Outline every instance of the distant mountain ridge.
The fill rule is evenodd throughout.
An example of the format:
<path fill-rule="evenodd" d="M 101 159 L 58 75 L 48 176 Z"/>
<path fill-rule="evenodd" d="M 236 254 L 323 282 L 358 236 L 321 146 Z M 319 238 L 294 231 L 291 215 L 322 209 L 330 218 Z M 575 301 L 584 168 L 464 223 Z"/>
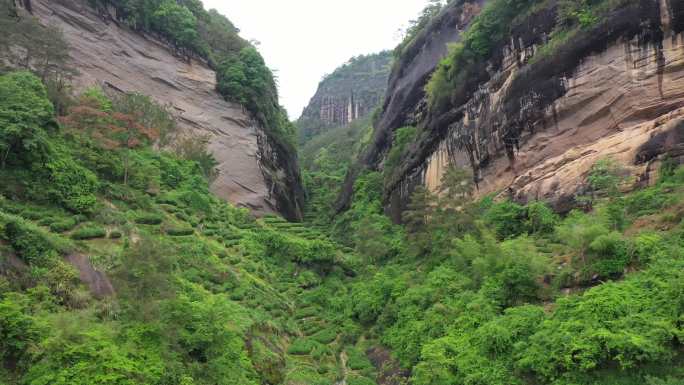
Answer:
<path fill-rule="evenodd" d="M 387 87 L 387 82 L 391 69 L 392 55 L 390 51 L 385 51 L 375 54 L 357 56 L 338 68 L 331 74 L 326 76 L 319 85 L 316 93 L 312 98 L 297 122 L 300 143 L 304 143 L 313 137 L 333 127 L 345 126 L 354 121 L 369 115 L 382 100 Z"/>

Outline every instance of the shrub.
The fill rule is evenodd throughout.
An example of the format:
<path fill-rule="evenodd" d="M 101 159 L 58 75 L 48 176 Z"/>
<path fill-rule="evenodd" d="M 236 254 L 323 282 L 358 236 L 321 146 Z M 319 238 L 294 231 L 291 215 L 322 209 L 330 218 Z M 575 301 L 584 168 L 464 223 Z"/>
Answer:
<path fill-rule="evenodd" d="M 53 232 L 58 233 L 62 233 L 70 230 L 74 228 L 77 224 L 75 219 L 71 218 L 57 220 L 50 225 L 50 230 Z"/>
<path fill-rule="evenodd" d="M 158 225 L 162 223 L 163 222 L 163 218 L 164 217 L 159 214 L 153 213 L 142 213 L 138 215 L 137 215 L 135 219 L 136 224 L 151 225 Z"/>
<path fill-rule="evenodd" d="M 518 204 L 507 200 L 502 202 L 496 203 L 485 213 L 484 218 L 487 223 L 493 227 L 499 239 L 506 239 L 515 237 L 525 232 L 525 208 Z M 542 212 L 537 205 L 533 210 Z M 545 221 L 549 219 L 544 218 Z M 540 218 L 535 219 L 540 220 Z"/>
<path fill-rule="evenodd" d="M 374 368 L 372 364 L 368 358 L 363 352 L 356 348 L 353 347 L 346 350 L 348 358 L 347 365 L 351 370 L 360 371 Z"/>
<path fill-rule="evenodd" d="M 176 124 L 175 120 L 171 114 L 169 107 L 160 105 L 148 96 L 137 93 L 122 94 L 112 100 L 112 107 L 114 111 L 127 115 L 135 116 L 137 121 L 147 130 L 153 130 L 157 132 L 161 146 L 168 145 L 169 136 L 176 130 Z"/>
<path fill-rule="evenodd" d="M 183 159 L 191 161 L 196 163 L 207 181 L 212 182 L 218 175 L 218 163 L 213 155 L 208 148 L 208 144 L 210 139 L 208 136 L 188 138 L 179 142 L 176 147 L 176 154 Z"/>
<path fill-rule="evenodd" d="M 317 286 L 321 284 L 321 280 L 319 276 L 311 271 L 307 270 L 298 275 L 297 281 L 298 285 L 303 288 L 311 288 Z"/>
<path fill-rule="evenodd" d="M 85 215 L 81 214 L 76 214 L 78 215 L 74 215 L 73 218 L 76 222 L 77 223 L 79 224 L 87 221 L 88 219 Z"/>
<path fill-rule="evenodd" d="M 314 334 L 311 338 L 316 341 L 322 344 L 326 345 L 332 343 L 337 337 L 337 330 L 334 328 L 326 328 Z"/>
<path fill-rule="evenodd" d="M 349 385 L 376 385 L 376 382 L 366 377 L 358 376 L 352 376 L 348 378 L 347 383 Z"/>
<path fill-rule="evenodd" d="M 409 145 L 415 140 L 418 130 L 414 127 L 409 126 L 400 128 L 395 131 L 392 146 L 387 156 L 384 167 L 384 173 L 385 181 L 392 177 L 397 168 L 401 163 L 404 153 Z"/>
<path fill-rule="evenodd" d="M 37 222 L 38 225 L 43 226 L 50 226 L 55 220 L 54 218 L 50 217 L 46 217 L 41 219 Z"/>
<path fill-rule="evenodd" d="M 47 96 L 45 88 L 37 77 L 28 72 L 14 72 L 0 76 L 0 155 L 0 165 L 4 166 L 9 162 L 17 163 L 24 162 L 30 163 L 45 156 L 49 152 L 44 129 L 53 123 L 53 107 Z"/>
<path fill-rule="evenodd" d="M 640 263 L 645 264 L 652 260 L 656 260 L 663 252 L 663 247 L 664 241 L 662 236 L 657 233 L 645 232 L 638 235 L 634 240 L 634 247 L 635 255 Z"/>
<path fill-rule="evenodd" d="M 76 230 L 71 234 L 71 238 L 77 240 L 85 240 L 101 238 L 104 238 L 108 235 L 105 229 L 97 225 L 92 224 L 90 225 L 86 225 Z"/>
<path fill-rule="evenodd" d="M 25 359 L 27 359 L 31 346 L 37 342 L 41 334 L 40 330 L 33 317 L 29 316 L 21 297 L 8 296 L 0 300 L 0 359 L 4 362 L 13 362 L 23 364 Z"/>
<path fill-rule="evenodd" d="M 118 239 L 122 238 L 123 235 L 121 231 L 117 230 L 112 230 L 109 235 L 109 238 L 112 239 Z"/>
<path fill-rule="evenodd" d="M 311 353 L 314 348 L 318 345 L 318 343 L 309 339 L 301 338 L 296 340 L 290 345 L 288 349 L 288 353 L 294 355 L 306 355 Z"/>
<path fill-rule="evenodd" d="M 559 219 L 553 210 L 543 202 L 536 201 L 528 204 L 526 208 L 527 219 L 525 224 L 527 229 L 530 233 L 549 233 L 553 231 Z"/>
<path fill-rule="evenodd" d="M 40 277 L 41 283 L 47 286 L 55 297 L 59 298 L 61 303 L 65 303 L 69 302 L 80 282 L 79 278 L 79 274 L 75 267 L 62 260 L 56 260 L 54 264 L 43 274 Z"/>
<path fill-rule="evenodd" d="M 26 210 L 21 211 L 20 216 L 21 216 L 26 219 L 31 220 L 39 220 L 45 216 L 45 212 L 30 209 L 26 209 Z"/>
<path fill-rule="evenodd" d="M 19 256 L 26 262 L 38 266 L 46 266 L 51 264 L 56 258 L 57 251 L 55 246 L 51 239 L 42 231 L 36 227 L 19 219 L 10 220 L 5 224 L 4 233 L 5 236 Z"/>
<path fill-rule="evenodd" d="M 156 199 L 157 203 L 161 204 L 165 204 L 173 206 L 177 206 L 181 205 L 180 198 L 174 191 L 173 193 L 169 192 L 167 192 L 160 194 Z"/>
<path fill-rule="evenodd" d="M 298 308 L 295 312 L 294 317 L 297 319 L 302 319 L 316 316 L 320 313 L 320 309 L 313 307 L 307 307 L 303 308 Z"/>
<path fill-rule="evenodd" d="M 597 260 L 593 263 L 593 268 L 601 277 L 612 278 L 616 278 L 622 275 L 624 270 L 631 260 L 628 246 L 622 235 L 616 232 L 612 232 L 607 234 L 601 235 L 594 239 L 589 246 L 589 251 L 596 256 Z"/>
<path fill-rule="evenodd" d="M 619 190 L 619 186 L 623 179 L 621 176 L 622 170 L 617 162 L 610 158 L 606 158 L 598 161 L 593 165 L 591 170 L 587 179 L 591 188 L 595 191 L 600 191 L 610 195 L 615 195 Z"/>
<path fill-rule="evenodd" d="M 651 187 L 631 194 L 624 199 L 624 208 L 629 215 L 640 216 L 654 214 L 667 205 L 672 198 L 666 194 L 659 188 L 655 187 Z"/>
<path fill-rule="evenodd" d="M 97 201 L 95 194 L 99 185 L 97 177 L 89 170 L 79 165 L 72 159 L 64 154 L 51 160 L 46 165 L 50 178 L 49 193 L 52 195 L 66 208 L 76 212 L 88 212 L 92 211 Z"/>
<path fill-rule="evenodd" d="M 341 342 L 345 344 L 355 344 L 361 336 L 362 332 L 361 328 L 355 323 L 352 320 L 348 319 L 343 322 L 340 332 L 341 336 Z"/>
<path fill-rule="evenodd" d="M 186 236 L 193 235 L 194 233 L 194 229 L 190 227 L 172 227 L 165 230 L 166 234 L 170 236 Z"/>

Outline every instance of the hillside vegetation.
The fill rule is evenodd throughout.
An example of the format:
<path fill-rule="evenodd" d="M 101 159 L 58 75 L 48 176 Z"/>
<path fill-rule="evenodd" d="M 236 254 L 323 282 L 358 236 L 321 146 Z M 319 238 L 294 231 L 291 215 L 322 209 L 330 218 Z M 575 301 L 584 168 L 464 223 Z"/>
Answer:
<path fill-rule="evenodd" d="M 620 194 L 621 170 L 608 160 L 596 165 L 589 181 L 595 191 L 586 197 L 591 212 L 574 212 L 561 219 L 540 202 L 522 206 L 510 202 L 472 201 L 468 173 L 451 171 L 440 196 L 417 192 L 402 227 L 394 225 L 383 215 L 380 200 L 381 173 L 366 173 L 359 182 L 352 209 L 326 227 L 333 239 L 317 230 L 270 217 L 259 220 L 210 196 L 200 163 L 169 153 L 151 151 L 150 142 L 159 135 L 140 124 L 139 115 L 128 116 L 96 89 L 79 97 L 79 104 L 57 122 L 40 80 L 25 71 L 2 75 L 0 112 L 3 151 L 1 219 L 2 247 L 2 337 L 3 382 L 25 384 L 158 384 L 241 384 L 258 383 L 329 384 L 346 377 L 349 383 L 370 383 L 410 367 L 413 383 L 478 384 L 543 383 L 566 384 L 674 384 L 681 380 L 682 273 L 684 171 L 665 162 L 659 184 L 628 195 Z M 88 288 L 80 281 L 90 265 L 103 272 L 117 294 L 111 296 L 103 282 Z M 364 353 L 376 353 L 385 346 L 395 359 L 376 367 Z M 68 263 L 80 255 L 86 256 L 86 265 Z"/>
<path fill-rule="evenodd" d="M 477 198 L 469 170 L 449 168 L 437 193 L 417 188 L 399 226 L 383 213 L 384 172 L 366 169 L 357 180 L 350 209 L 334 216 L 333 199 L 352 160 L 371 139 L 370 117 L 313 138 L 302 150 L 310 199 L 305 223 L 290 223 L 277 216 L 258 218 L 211 195 L 208 187 L 216 164 L 199 137 L 161 147 L 176 127 L 167 108 L 140 94 L 107 95 L 97 87 L 73 96 L 53 83 L 62 69 L 51 67 L 46 73 L 28 63 L 25 70 L 2 70 L 0 82 L 0 384 L 15 385 L 201 385 L 334 385 L 410 384 L 423 385 L 676 385 L 684 382 L 684 170 L 674 159 L 663 158 L 656 182 L 626 194 L 623 187 L 633 184 L 619 164 L 607 157 L 593 165 L 577 210 L 561 216 L 537 200 L 524 205 L 490 196 Z M 388 153 L 387 167 L 394 167 L 417 130 L 407 126 L 394 138 L 398 149 Z M 255 100 L 260 105 L 259 84 L 241 83 Z M 259 58 L 245 53 L 244 63 Z M 192 3 L 172 2 L 192 10 Z M 252 79 L 267 79 L 262 71 Z M 249 64 L 243 71 L 259 70 Z"/>

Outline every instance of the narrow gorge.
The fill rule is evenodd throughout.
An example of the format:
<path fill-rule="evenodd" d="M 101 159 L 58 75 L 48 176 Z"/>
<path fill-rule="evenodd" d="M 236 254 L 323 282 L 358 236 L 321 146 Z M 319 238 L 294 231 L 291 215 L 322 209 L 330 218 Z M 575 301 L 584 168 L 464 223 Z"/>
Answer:
<path fill-rule="evenodd" d="M 265 0 L 0 0 L 0 385 L 684 385 L 684 0 L 448 0 L 276 2 Z"/>

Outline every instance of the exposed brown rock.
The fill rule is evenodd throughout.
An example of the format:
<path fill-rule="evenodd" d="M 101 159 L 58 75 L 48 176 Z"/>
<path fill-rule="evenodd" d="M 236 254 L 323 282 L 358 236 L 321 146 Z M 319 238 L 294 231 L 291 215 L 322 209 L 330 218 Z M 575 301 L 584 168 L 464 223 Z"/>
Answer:
<path fill-rule="evenodd" d="M 371 362 L 378 372 L 377 383 L 383 385 L 398 385 L 405 384 L 410 376 L 410 371 L 401 368 L 401 366 L 399 362 L 392 358 L 391 353 L 387 348 L 376 346 L 367 350 L 366 354 Z"/>
<path fill-rule="evenodd" d="M 170 105 L 179 123 L 181 135 L 210 135 L 209 148 L 219 163 L 219 175 L 211 188 L 217 195 L 239 206 L 251 208 L 256 214 L 274 211 L 275 205 L 260 166 L 257 136 L 261 130 L 241 106 L 227 102 L 215 91 L 215 73 L 203 63 L 193 60 L 189 62 L 175 56 L 161 43 L 150 36 L 142 36 L 97 15 L 81 1 L 34 0 L 33 12 L 42 22 L 56 25 L 63 31 L 71 49 L 70 55 L 74 66 L 80 73 L 73 82 L 77 91 L 96 85 L 120 92 L 137 92 L 148 95 L 160 103 Z"/>
<path fill-rule="evenodd" d="M 80 280 L 89 287 L 92 294 L 97 298 L 102 298 L 112 296 L 115 292 L 112 284 L 107 276 L 102 272 L 95 269 L 88 257 L 82 254 L 70 254 L 65 257 L 65 260 L 75 267 L 78 271 Z"/>
<path fill-rule="evenodd" d="M 409 110 L 397 111 L 386 101 L 382 119 L 376 127 L 375 140 L 360 165 L 372 168 L 382 168 L 382 156 L 388 149 L 392 130 L 407 124 L 418 124 L 422 134 L 408 149 L 402 162 L 385 183 L 385 201 L 388 213 L 397 222 L 415 186 L 423 184 L 436 192 L 445 169 L 451 165 L 472 168 L 480 195 L 496 192 L 520 201 L 542 199 L 551 202 L 560 212 L 573 208 L 575 195 L 585 188 L 586 175 L 597 160 L 607 157 L 616 158 L 635 178 L 635 185 L 652 182 L 659 158 L 667 155 L 678 157 L 682 138 L 677 124 L 684 102 L 684 40 L 680 27 L 683 16 L 678 2 L 641 0 L 616 9 L 590 29 L 582 30 L 560 47 L 545 55 L 537 54 L 556 24 L 554 3 L 530 13 L 527 19 L 512 27 L 510 38 L 498 43 L 490 57 L 469 73 L 468 81 L 455 88 L 449 100 L 426 110 L 424 100 L 407 104 Z M 411 88 L 424 87 L 426 78 L 405 78 Z M 343 208 L 352 189 L 344 189 L 339 208 Z M 355 174 L 350 172 L 346 187 L 350 187 Z M 426 33 L 434 33 L 440 29 L 431 25 Z M 409 61 L 405 71 L 410 71 L 414 65 Z M 458 20 L 454 12 L 451 22 Z"/>
<path fill-rule="evenodd" d="M 647 178 L 652 169 L 648 164 L 659 156 L 677 150 L 682 138 L 679 133 L 684 111 L 684 36 L 677 35 L 663 41 L 662 49 L 653 45 L 643 46 L 636 41 L 620 42 L 609 47 L 605 52 L 587 57 L 573 75 L 564 81 L 568 91 L 546 110 L 542 119 L 532 123 L 537 127 L 521 138 L 521 144 L 512 162 L 507 156 L 498 156 L 482 167 L 479 179 L 479 194 L 502 191 L 521 201 L 541 199 L 560 205 L 580 189 L 592 165 L 601 158 L 610 157 L 619 161 L 639 180 Z M 451 160 L 465 167 L 469 162 L 465 155 L 447 156 L 446 143 L 430 158 L 425 174 L 425 184 L 432 189 L 437 189 L 441 175 Z M 490 89 L 488 104 L 494 102 L 504 92 L 507 81 L 498 89 Z M 515 76 L 515 70 L 510 70 L 510 77 Z M 469 124 L 466 114 L 463 124 Z M 664 59 L 663 63 L 659 60 L 660 54 Z"/>

